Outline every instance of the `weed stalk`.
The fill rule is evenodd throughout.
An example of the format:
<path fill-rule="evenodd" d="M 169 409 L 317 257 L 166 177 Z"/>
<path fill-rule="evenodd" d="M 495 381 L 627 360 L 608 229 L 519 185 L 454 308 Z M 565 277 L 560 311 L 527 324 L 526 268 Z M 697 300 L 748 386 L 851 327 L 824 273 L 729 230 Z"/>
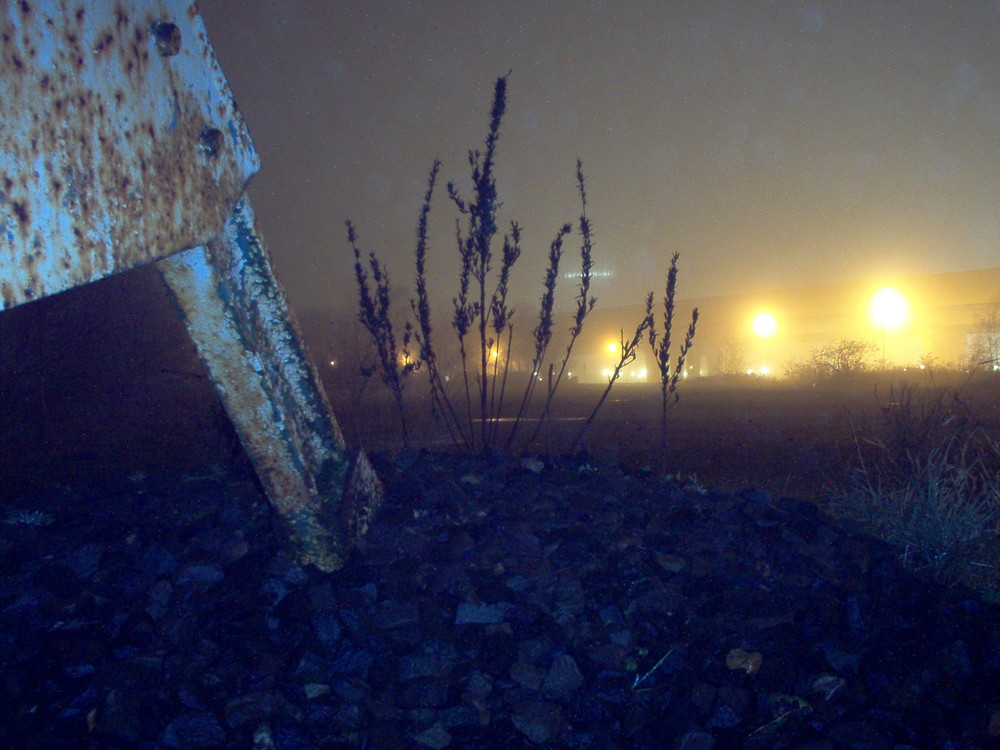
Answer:
<path fill-rule="evenodd" d="M 676 302 L 676 285 L 678 272 L 677 263 L 680 253 L 674 253 L 668 270 L 665 293 L 663 300 L 664 310 L 664 330 L 662 336 L 657 332 L 654 321 L 650 329 L 649 340 L 659 375 L 661 394 L 661 458 L 664 463 L 661 470 L 665 471 L 667 447 L 667 419 L 669 407 L 679 400 L 679 396 L 676 392 L 679 380 L 682 375 L 687 355 L 693 343 L 699 312 L 697 308 L 693 309 L 691 321 L 677 357 L 676 364 L 672 371 L 670 366 L 671 340 Z"/>
<path fill-rule="evenodd" d="M 509 452 L 534 391 L 549 343 L 552 337 L 554 297 L 565 237 L 573 230 L 569 223 L 562 226 L 550 245 L 547 267 L 543 284 L 544 291 L 540 301 L 539 320 L 533 331 L 534 345 L 534 352 L 526 385 L 504 449 Z"/>
<path fill-rule="evenodd" d="M 541 415 L 533 433 L 527 442 L 527 446 L 533 444 L 543 425 L 549 419 L 556 390 L 566 370 L 574 345 L 582 331 L 585 318 L 593 309 L 597 301 L 590 291 L 593 263 L 593 246 L 592 225 L 587 213 L 587 202 L 585 180 L 581 162 L 578 158 L 576 168 L 577 183 L 582 207 L 579 222 L 581 238 L 581 262 L 580 281 L 576 298 L 576 308 L 573 324 L 569 330 L 570 338 L 557 375 L 554 380 L 550 375 L 545 403 Z"/>
<path fill-rule="evenodd" d="M 431 313 L 426 276 L 426 254 L 428 242 L 428 219 L 437 175 L 441 165 L 440 160 L 434 160 L 428 180 L 428 185 L 421 208 L 417 225 L 417 240 L 415 250 L 415 280 L 416 298 L 409 301 L 418 325 L 414 337 L 419 345 L 420 361 L 426 364 L 428 375 L 432 414 L 440 415 L 454 445 L 462 444 L 467 448 L 471 447 L 469 437 L 465 432 L 450 399 L 438 366 L 437 355 L 433 345 Z"/>
<path fill-rule="evenodd" d="M 381 378 L 392 394 L 400 421 L 404 446 L 409 444 L 408 424 L 403 394 L 406 380 L 419 366 L 420 362 L 412 358 L 409 346 L 413 334 L 412 323 L 406 322 L 400 348 L 398 348 L 391 315 L 390 292 L 390 282 L 388 272 L 384 270 L 373 252 L 369 253 L 368 258 L 374 290 L 369 285 L 369 276 L 363 265 L 356 232 L 349 219 L 346 223 L 348 234 L 348 240 L 352 248 L 355 260 L 354 268 L 359 294 L 358 319 L 369 332 L 375 345 L 380 367 Z"/>
<path fill-rule="evenodd" d="M 649 292 L 647 296 L 644 316 L 637 326 L 631 339 L 626 340 L 624 329 L 620 334 L 620 358 L 609 377 L 607 386 L 592 411 L 572 442 L 570 448 L 571 453 L 584 437 L 624 368 L 636 359 L 638 349 L 647 331 L 653 329 L 653 293 Z"/>

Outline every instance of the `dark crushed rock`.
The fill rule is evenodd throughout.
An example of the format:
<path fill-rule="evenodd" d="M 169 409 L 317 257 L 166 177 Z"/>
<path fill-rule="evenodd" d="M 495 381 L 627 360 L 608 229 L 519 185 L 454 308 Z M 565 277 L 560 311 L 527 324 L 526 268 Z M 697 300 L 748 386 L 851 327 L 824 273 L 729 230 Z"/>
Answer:
<path fill-rule="evenodd" d="M 382 468 L 390 496 L 367 538 L 344 570 L 327 575 L 295 566 L 274 543 L 267 505 L 252 480 L 240 474 L 117 478 L 98 486 L 57 490 L 7 506 L 0 533 L 0 746 L 20 750 L 74 748 L 408 749 L 479 748 L 794 748 L 818 750 L 953 749 L 1000 747 L 1000 625 L 996 610 L 966 591 L 939 588 L 902 573 L 889 548 L 835 529 L 810 504 L 753 490 L 731 495 L 568 459 L 527 461 L 408 454 Z"/>

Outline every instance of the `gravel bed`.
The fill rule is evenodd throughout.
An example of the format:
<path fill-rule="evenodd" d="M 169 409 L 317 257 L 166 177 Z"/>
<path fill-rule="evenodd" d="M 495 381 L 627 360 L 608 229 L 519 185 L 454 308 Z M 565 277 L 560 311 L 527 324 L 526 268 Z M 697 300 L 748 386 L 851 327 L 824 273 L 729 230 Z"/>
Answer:
<path fill-rule="evenodd" d="M 510 459 L 408 453 L 396 458 L 376 457 L 389 494 L 370 532 L 343 570 L 326 575 L 287 559 L 271 531 L 269 506 L 243 465 L 204 474 L 118 477 L 87 486 L 53 489 L 6 505 L 0 517 L 0 746 L 21 750 L 102 748 L 408 749 L 479 748 L 790 748 L 872 750 L 1000 747 L 1000 621 L 997 610 L 967 590 L 942 588 L 904 573 L 889 548 L 831 525 L 812 504 L 751 489 L 732 494 L 573 459 Z"/>

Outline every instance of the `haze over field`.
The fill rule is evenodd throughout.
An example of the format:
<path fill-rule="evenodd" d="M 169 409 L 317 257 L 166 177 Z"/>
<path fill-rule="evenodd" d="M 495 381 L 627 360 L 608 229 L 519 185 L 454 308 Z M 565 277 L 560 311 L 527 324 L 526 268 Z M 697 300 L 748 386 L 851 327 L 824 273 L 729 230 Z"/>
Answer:
<path fill-rule="evenodd" d="M 514 281 L 519 295 L 537 298 L 547 244 L 560 224 L 579 215 L 573 172 L 576 157 L 583 158 L 597 236 L 600 305 L 640 303 L 644 289 L 658 287 L 673 251 L 681 252 L 681 295 L 690 297 L 997 266 L 1000 232 L 1000 4 L 983 0 L 955 3 L 921 0 L 845 3 L 827 1 L 603 2 L 503 3 L 301 2 L 295 0 L 201 0 L 199 9 L 264 162 L 250 190 L 282 279 L 297 309 L 354 305 L 355 293 L 343 220 L 354 219 L 364 248 L 379 251 L 399 286 L 411 283 L 414 223 L 432 159 L 444 160 L 442 177 L 468 192 L 467 149 L 481 146 L 494 79 L 510 70 L 508 111 L 499 148 L 498 179 L 507 214 L 525 227 L 525 252 Z M 430 265 L 441 307 L 454 295 L 454 216 L 441 184 L 435 205 Z M 563 288 L 564 306 L 573 293 L 569 282 Z"/>

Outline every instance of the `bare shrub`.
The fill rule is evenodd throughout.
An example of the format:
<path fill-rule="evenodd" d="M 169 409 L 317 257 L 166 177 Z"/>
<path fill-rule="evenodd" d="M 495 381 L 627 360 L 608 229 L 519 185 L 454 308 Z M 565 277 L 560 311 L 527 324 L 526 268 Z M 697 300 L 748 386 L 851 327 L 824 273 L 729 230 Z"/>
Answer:
<path fill-rule="evenodd" d="M 802 380 L 818 381 L 849 378 L 872 370 L 871 358 L 880 350 L 875 344 L 856 339 L 840 339 L 812 351 L 808 360 L 804 362 L 792 362 L 786 366 L 786 377 Z"/>
<path fill-rule="evenodd" d="M 727 336 L 713 354 L 711 364 L 711 373 L 719 375 L 742 375 L 747 371 L 746 359 L 746 347 L 744 341 L 732 336 Z"/>
<path fill-rule="evenodd" d="M 1000 296 L 985 305 L 975 320 L 975 327 L 974 334 L 967 357 L 969 367 L 978 368 L 991 373 L 995 371 L 995 367 L 1000 361 Z"/>

